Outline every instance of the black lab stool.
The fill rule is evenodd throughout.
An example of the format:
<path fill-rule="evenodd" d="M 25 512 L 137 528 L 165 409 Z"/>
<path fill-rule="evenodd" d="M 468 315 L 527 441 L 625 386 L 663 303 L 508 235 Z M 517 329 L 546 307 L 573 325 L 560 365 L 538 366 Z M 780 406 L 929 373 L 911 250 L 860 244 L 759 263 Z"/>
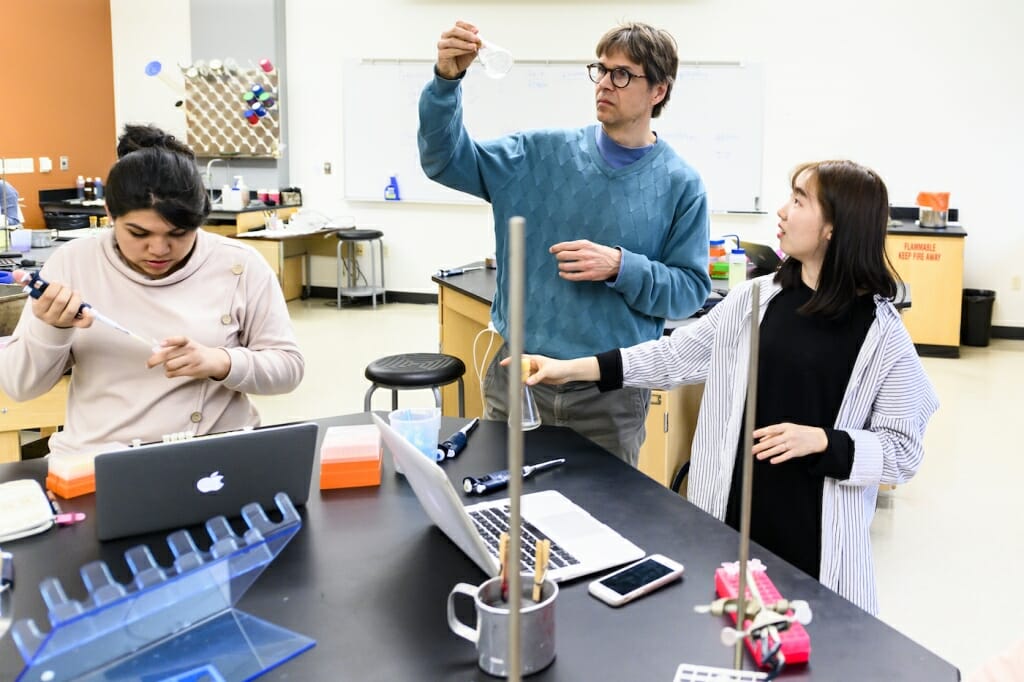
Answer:
<path fill-rule="evenodd" d="M 449 355 L 437 353 L 407 353 L 380 358 L 370 363 L 365 370 L 365 376 L 372 384 L 366 393 L 364 399 L 364 411 L 369 412 L 371 408 L 371 397 L 378 388 L 392 390 L 392 410 L 398 409 L 398 391 L 430 388 L 434 394 L 436 406 L 442 407 L 440 387 L 458 381 L 458 417 L 464 416 L 464 387 L 463 376 L 466 370 L 464 362 L 459 358 Z"/>
<path fill-rule="evenodd" d="M 336 256 L 337 284 L 336 305 L 340 310 L 342 297 L 371 297 L 373 306 L 375 310 L 378 294 L 386 304 L 386 291 L 384 281 L 384 266 L 382 238 L 383 234 L 381 230 L 351 228 L 336 232 L 337 241 Z M 356 242 L 366 242 L 369 246 L 370 277 L 368 279 L 359 266 L 356 251 Z M 343 253 L 343 247 L 345 243 L 350 244 L 347 253 Z M 380 277 L 376 276 L 379 261 Z"/>

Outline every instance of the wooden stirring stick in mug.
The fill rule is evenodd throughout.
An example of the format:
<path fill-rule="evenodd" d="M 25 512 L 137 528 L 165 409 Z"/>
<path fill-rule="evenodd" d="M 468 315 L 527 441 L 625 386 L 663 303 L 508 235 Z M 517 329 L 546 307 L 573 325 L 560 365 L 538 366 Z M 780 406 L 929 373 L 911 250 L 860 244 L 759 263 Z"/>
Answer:
<path fill-rule="evenodd" d="M 508 601 L 507 567 L 508 559 L 507 555 L 508 551 L 509 536 L 507 532 L 503 532 L 500 536 L 499 541 L 499 562 L 500 566 L 499 571 L 501 586 L 501 597 L 503 601 Z"/>
<path fill-rule="evenodd" d="M 535 572 L 532 598 L 534 602 L 541 602 L 542 589 L 546 574 L 549 561 L 551 544 L 549 539 L 539 540 L 536 546 L 535 563 Z"/>

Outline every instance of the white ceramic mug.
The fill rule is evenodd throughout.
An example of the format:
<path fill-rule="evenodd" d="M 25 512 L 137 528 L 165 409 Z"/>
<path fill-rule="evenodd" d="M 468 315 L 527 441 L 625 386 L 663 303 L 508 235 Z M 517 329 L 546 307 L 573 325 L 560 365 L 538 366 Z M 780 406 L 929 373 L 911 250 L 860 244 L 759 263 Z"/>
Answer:
<path fill-rule="evenodd" d="M 501 577 L 495 577 L 477 586 L 461 582 L 453 588 L 447 599 L 447 619 L 452 632 L 474 644 L 478 652 L 478 665 L 485 672 L 493 676 L 508 677 L 508 642 L 509 606 L 501 597 Z M 522 594 L 520 616 L 521 634 L 520 639 L 522 655 L 521 670 L 523 676 L 538 672 L 551 664 L 555 657 L 555 604 L 558 593 L 558 585 L 548 578 L 543 582 L 540 602 L 532 602 L 533 576 L 523 575 L 521 579 Z M 477 619 L 475 629 L 468 626 L 455 616 L 454 601 L 459 594 L 473 598 Z"/>

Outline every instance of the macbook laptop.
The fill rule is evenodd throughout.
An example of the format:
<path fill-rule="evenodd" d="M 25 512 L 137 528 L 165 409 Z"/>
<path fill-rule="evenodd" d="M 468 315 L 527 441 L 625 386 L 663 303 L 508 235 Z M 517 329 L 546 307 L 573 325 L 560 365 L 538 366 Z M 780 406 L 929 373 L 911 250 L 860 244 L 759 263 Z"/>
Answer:
<path fill-rule="evenodd" d="M 534 544 L 541 539 L 551 539 L 552 548 L 547 576 L 558 582 L 587 575 L 642 558 L 646 553 L 557 491 L 544 491 L 521 496 L 521 514 L 523 523 L 521 568 L 523 572 L 533 573 Z M 428 459 L 377 415 L 372 415 L 394 459 L 399 462 L 418 500 L 432 521 L 471 559 L 489 576 L 499 574 L 498 540 L 502 531 L 508 528 L 508 498 L 464 506 L 448 477 L 438 464 Z"/>
<path fill-rule="evenodd" d="M 97 537 L 102 541 L 143 533 L 195 525 L 219 515 L 238 517 L 243 506 L 255 501 L 268 510 L 277 509 L 272 497 L 279 492 L 285 492 L 296 506 L 304 504 L 308 498 L 318 433 L 317 424 L 299 423 L 202 436 L 174 442 L 153 444 L 100 454 L 95 458 L 96 510 Z"/>
<path fill-rule="evenodd" d="M 744 249 L 749 260 L 754 266 L 754 274 L 758 276 L 774 273 L 778 268 L 782 261 L 775 250 L 771 247 L 763 244 L 741 241 L 740 248 Z"/>

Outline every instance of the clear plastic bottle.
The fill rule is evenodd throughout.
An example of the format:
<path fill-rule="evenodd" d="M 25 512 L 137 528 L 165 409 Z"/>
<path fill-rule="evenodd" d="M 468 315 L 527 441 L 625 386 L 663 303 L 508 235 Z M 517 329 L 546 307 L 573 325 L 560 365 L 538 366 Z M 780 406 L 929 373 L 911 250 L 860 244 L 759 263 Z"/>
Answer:
<path fill-rule="evenodd" d="M 82 201 L 85 197 L 84 192 L 85 180 L 83 176 L 79 175 L 76 180 L 76 186 L 77 198 Z"/>
<path fill-rule="evenodd" d="M 729 266 L 728 283 L 730 289 L 737 286 L 746 280 L 747 272 L 747 260 L 745 250 L 737 248 L 732 250 L 729 259 Z"/>

